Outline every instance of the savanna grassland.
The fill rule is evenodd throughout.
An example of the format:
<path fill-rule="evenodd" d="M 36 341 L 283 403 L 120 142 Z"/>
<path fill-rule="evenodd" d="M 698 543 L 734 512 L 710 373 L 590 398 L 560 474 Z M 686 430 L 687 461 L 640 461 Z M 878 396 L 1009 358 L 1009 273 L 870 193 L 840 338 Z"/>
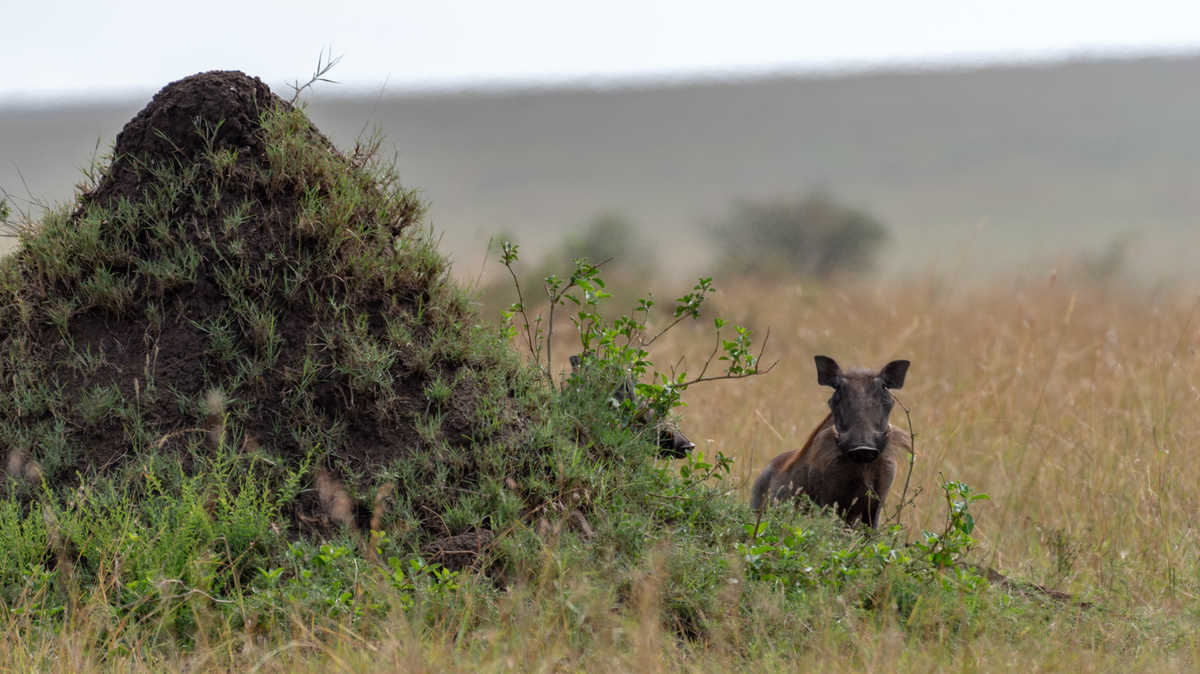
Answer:
<path fill-rule="evenodd" d="M 701 446 L 719 448 L 738 459 L 733 482 L 741 495 L 767 457 L 800 445 L 823 414 L 828 391 L 817 386 L 811 355 L 821 353 L 876 368 L 894 357 L 913 361 L 905 388 L 895 394 L 910 409 L 917 450 L 911 485 L 924 491 L 900 518 L 906 530 L 933 529 L 943 514 L 935 492 L 940 476 L 963 481 L 992 496 L 977 512 L 978 559 L 1017 577 L 1040 581 L 1118 611 L 1149 617 L 1182 619 L 1195 614 L 1199 558 L 1193 518 L 1200 504 L 1200 471 L 1189 456 L 1200 435 L 1197 347 L 1200 343 L 1200 308 L 1195 293 L 1102 287 L 1046 276 L 963 288 L 941 279 L 851 283 L 843 288 L 803 282 L 729 285 L 720 300 L 742 310 L 759 329 L 772 328 L 767 358 L 781 361 L 769 375 L 725 386 L 707 385 L 688 391 L 685 419 Z M 1127 644 L 1144 643 L 1147 655 L 1158 652 L 1153 633 Z M 904 412 L 897 406 L 892 422 L 907 429 Z M 703 344 L 679 342 L 677 348 L 697 353 Z"/>
<path fill-rule="evenodd" d="M 5 453 L 0 512 L 0 669 L 19 671 L 726 671 L 736 669 L 839 671 L 1193 671 L 1200 657 L 1200 555 L 1191 523 L 1200 492 L 1190 446 L 1199 432 L 1196 348 L 1200 339 L 1200 299 L 1188 285 L 1123 285 L 1120 270 L 996 276 L 969 284 L 947 276 L 716 279 L 681 288 L 670 272 L 622 284 L 605 300 L 597 268 L 579 261 L 565 279 L 576 301 L 560 296 L 551 351 L 523 330 L 546 311 L 537 280 L 518 294 L 504 281 L 470 294 L 439 248 L 423 204 L 369 142 L 342 154 L 309 122 L 302 105 L 276 99 L 262 82 L 236 72 L 212 72 L 171 83 L 130 122 L 75 202 L 15 226 L 21 246 L 0 264 L 0 437 Z M 814 354 L 872 368 L 899 357 L 913 361 L 892 420 L 916 438 L 912 479 L 897 479 L 879 532 L 847 528 L 833 513 L 783 506 L 756 515 L 746 505 L 750 482 L 770 456 L 799 446 L 824 415 L 828 392 L 816 385 Z M 654 371 L 697 372 L 711 353 L 716 378 L 683 390 L 678 423 L 698 446 L 687 459 L 663 458 L 651 414 L 671 409 L 681 391 Z M 614 400 L 626 372 L 638 375 L 644 407 Z M 647 290 L 660 304 L 620 317 Z M 578 373 L 566 375 L 567 354 L 588 352 Z M 519 266 L 516 247 L 500 254 Z"/>
<path fill-rule="evenodd" d="M 767 458 L 799 445 L 823 414 L 827 392 L 816 385 L 812 354 L 833 354 L 844 363 L 876 366 L 894 356 L 914 363 L 899 399 L 910 409 L 917 454 L 900 536 L 911 541 L 922 530 L 940 530 L 947 511 L 938 484 L 957 479 L 991 496 L 972 505 L 976 523 L 971 561 L 1073 595 L 1068 603 L 988 585 L 927 590 L 904 612 L 863 608 L 863 592 L 903 595 L 904 575 L 811 588 L 801 601 L 743 579 L 739 554 L 647 532 L 645 552 L 613 576 L 611 556 L 587 551 L 568 529 L 550 534 L 526 578 L 497 593 L 483 576 L 463 575 L 454 591 L 409 596 L 384 588 L 392 607 L 371 620 L 313 616 L 299 608 L 293 621 L 257 637 L 203 601 L 191 606 L 204 639 L 182 650 L 146 648 L 161 639 L 165 620 L 153 610 L 134 619 L 118 619 L 97 587 L 60 631 L 31 630 L 30 615 L 9 609 L 4 618 L 6 668 L 67 671 L 259 668 L 263 671 L 443 671 L 717 671 L 745 667 L 818 671 L 1065 671 L 1191 671 L 1200 656 L 1198 633 L 1200 557 L 1192 522 L 1200 492 L 1196 464 L 1186 458 L 1197 433 L 1197 300 L 1187 291 L 1103 287 L 1047 275 L 963 288 L 938 279 L 824 284 L 805 281 L 732 281 L 719 290 L 716 309 L 772 333 L 764 360 L 780 362 L 770 374 L 739 381 L 702 384 L 686 392 L 681 426 L 709 459 L 720 451 L 735 459 L 731 473 L 715 482 L 714 498 L 745 502 L 749 483 Z M 699 585 L 713 593 L 701 636 L 682 637 L 665 614 Z M 667 360 L 704 358 L 711 349 L 712 333 L 699 325 L 671 333 L 654 352 Z M 805 515 L 798 522 L 811 534 L 853 549 L 863 534 L 845 530 L 832 517 Z M 686 578 L 706 565 L 691 555 L 725 557 L 719 582 Z M 892 515 L 902 485 L 899 479 L 887 508 Z M 892 421 L 908 427 L 899 406 Z"/>
<path fill-rule="evenodd" d="M 875 368 L 896 357 L 913 361 L 906 384 L 895 396 L 910 410 L 917 451 L 908 498 L 898 519 L 908 533 L 940 529 L 947 508 L 938 484 L 958 479 L 991 497 L 974 506 L 976 547 L 969 558 L 1011 577 L 1065 591 L 1093 608 L 1080 612 L 1065 606 L 1044 622 L 1008 617 L 973 625 L 969 637 L 951 636 L 941 624 L 927 633 L 895 618 L 854 623 L 834 597 L 823 622 L 808 625 L 815 642 L 802 665 L 815 671 L 854 671 L 881 668 L 903 671 L 1029 669 L 1037 671 L 1159 669 L 1188 671 L 1200 656 L 1197 622 L 1200 606 L 1200 549 L 1192 520 L 1200 505 L 1200 470 L 1188 456 L 1200 433 L 1197 349 L 1200 345 L 1200 299 L 1191 289 L 1134 287 L 1048 273 L 961 286 L 946 278 L 832 282 L 737 279 L 722 284 L 717 312 L 771 333 L 763 365 L 779 361 L 769 374 L 740 381 L 699 384 L 686 393 L 682 427 L 709 457 L 719 451 L 735 458 L 734 469 L 723 485 L 734 498 L 748 500 L 750 484 L 770 457 L 800 446 L 825 413 L 829 390 L 817 386 L 813 354 L 829 354 L 843 363 Z M 655 352 L 664 361 L 695 368 L 712 351 L 712 333 L 698 325 L 671 335 Z M 732 667 L 719 646 L 680 662 L 685 668 Z M 886 512 L 894 517 L 904 480 L 897 478 Z M 910 421 L 897 405 L 892 422 L 908 430 Z"/>

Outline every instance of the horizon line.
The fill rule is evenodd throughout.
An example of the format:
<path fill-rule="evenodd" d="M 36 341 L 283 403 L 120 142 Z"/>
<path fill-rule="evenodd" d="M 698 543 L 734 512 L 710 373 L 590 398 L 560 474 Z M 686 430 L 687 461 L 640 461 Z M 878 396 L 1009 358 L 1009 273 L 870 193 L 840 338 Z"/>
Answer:
<path fill-rule="evenodd" d="M 1084 48 L 1066 51 L 1040 50 L 1036 52 L 996 52 L 919 58 L 782 64 L 717 68 L 685 68 L 644 73 L 578 73 L 559 75 L 478 78 L 453 78 L 437 81 L 390 84 L 390 75 L 381 82 L 333 82 L 334 88 L 327 87 L 313 96 L 323 100 L 348 99 L 364 97 L 403 98 L 431 98 L 479 95 L 496 96 L 578 91 L 612 91 L 686 87 L 725 83 L 782 80 L 805 80 L 820 81 L 891 75 L 951 74 L 985 70 L 1034 69 L 1059 66 L 1152 61 L 1177 61 L 1200 57 L 1200 45 L 1149 47 Z M 157 85 L 112 88 L 88 92 L 70 91 L 0 92 L 0 110 L 103 105 L 150 98 L 170 82 Z M 273 83 L 259 76 L 278 94 L 291 85 L 286 81 Z"/>

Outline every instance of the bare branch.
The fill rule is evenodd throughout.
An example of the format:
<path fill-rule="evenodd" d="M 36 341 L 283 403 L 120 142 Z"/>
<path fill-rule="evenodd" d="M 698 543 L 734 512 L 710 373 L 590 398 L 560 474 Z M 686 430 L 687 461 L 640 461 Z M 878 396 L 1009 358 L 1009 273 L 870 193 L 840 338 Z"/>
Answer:
<path fill-rule="evenodd" d="M 760 347 L 760 351 L 758 355 L 755 359 L 755 368 L 757 371 L 758 364 L 760 363 L 770 337 L 770 327 L 768 327 Z M 778 362 L 778 360 L 769 367 L 773 368 Z"/>
<path fill-rule="evenodd" d="M 640 343 L 642 347 L 648 347 L 658 339 L 688 317 L 686 314 L 681 316 L 677 317 L 669 324 L 655 335 L 655 336 L 648 340 L 641 340 Z"/>
<path fill-rule="evenodd" d="M 718 332 L 715 336 L 715 342 L 713 350 L 704 363 L 701 371 L 695 381 L 703 380 L 707 370 L 718 352 L 721 344 L 720 333 Z"/>
<path fill-rule="evenodd" d="M 681 365 L 684 361 L 686 357 L 685 355 L 681 354 L 679 358 L 670 366 L 671 378 L 675 380 L 676 373 Z"/>

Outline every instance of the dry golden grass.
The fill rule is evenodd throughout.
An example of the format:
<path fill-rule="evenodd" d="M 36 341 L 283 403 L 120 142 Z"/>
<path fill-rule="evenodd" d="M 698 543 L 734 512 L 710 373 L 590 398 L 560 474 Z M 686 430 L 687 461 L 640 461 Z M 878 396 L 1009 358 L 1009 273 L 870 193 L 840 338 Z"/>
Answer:
<path fill-rule="evenodd" d="M 1200 437 L 1200 301 L 1194 293 L 1080 286 L 1054 277 L 965 288 L 934 280 L 861 283 L 842 288 L 796 283 L 767 286 L 743 282 L 720 293 L 721 315 L 772 332 L 766 359 L 781 361 L 771 374 L 738 383 L 699 385 L 686 393 L 685 428 L 701 448 L 735 456 L 741 495 L 769 457 L 799 446 L 824 415 L 829 391 L 817 386 L 813 354 L 828 354 L 845 366 L 878 367 L 896 357 L 913 362 L 900 398 L 910 409 L 917 438 L 912 487 L 923 492 L 901 518 L 906 530 L 935 529 L 945 508 L 938 500 L 939 476 L 963 481 L 992 496 L 976 513 L 982 561 L 1022 578 L 1037 579 L 1090 598 L 1115 599 L 1136 606 L 1196 605 L 1198 547 L 1192 520 L 1200 507 L 1200 464 L 1192 457 Z M 664 346 L 664 351 L 702 358 L 710 344 L 700 327 Z M 905 427 L 904 412 L 897 406 L 892 423 Z M 890 514 L 903 483 L 900 477 L 888 505 Z"/>

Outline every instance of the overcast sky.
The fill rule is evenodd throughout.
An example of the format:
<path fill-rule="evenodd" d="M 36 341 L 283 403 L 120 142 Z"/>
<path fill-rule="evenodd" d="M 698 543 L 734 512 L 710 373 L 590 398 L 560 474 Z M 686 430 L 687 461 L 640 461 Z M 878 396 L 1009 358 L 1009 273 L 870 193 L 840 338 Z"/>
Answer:
<path fill-rule="evenodd" d="M 230 67 L 258 75 L 274 87 L 310 73 L 321 49 L 328 47 L 345 58 L 332 74 L 347 89 L 378 87 L 386 81 L 390 91 L 435 87 L 637 77 L 852 68 L 886 65 L 1040 58 L 1116 52 L 1151 52 L 1200 49 L 1200 3 L 1162 0 L 1113 1 L 1097 0 L 853 0 L 810 2 L 667 0 L 610 0 L 595 3 L 564 0 L 287 1 L 277 2 L 206 0 L 185 3 L 168 0 L 0 0 L 0 50 L 8 64 L 0 81 L 0 103 L 62 96 L 83 97 L 155 90 L 167 82 L 201 70 Z"/>

